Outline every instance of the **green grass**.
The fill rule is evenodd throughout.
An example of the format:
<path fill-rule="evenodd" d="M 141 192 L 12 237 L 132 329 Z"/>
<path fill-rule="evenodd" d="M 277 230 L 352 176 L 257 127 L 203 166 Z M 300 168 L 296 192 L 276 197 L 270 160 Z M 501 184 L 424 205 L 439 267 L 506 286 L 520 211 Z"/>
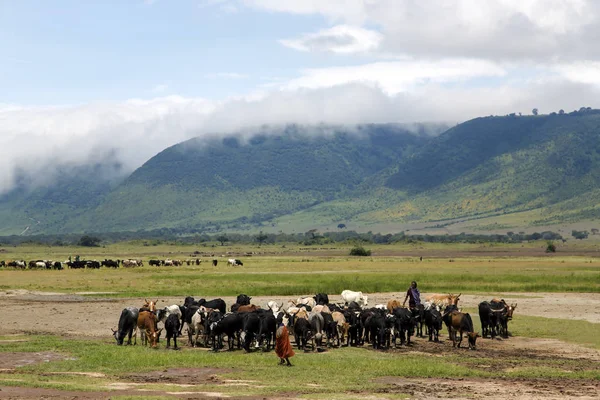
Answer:
<path fill-rule="evenodd" d="M 549 338 L 579 344 L 600 350 L 600 333 L 599 335 L 600 324 L 596 324 L 585 321 L 577 320 L 571 320 L 567 321 L 559 319 L 530 316 L 517 316 L 510 322 L 509 329 L 513 335 L 537 338 Z"/>

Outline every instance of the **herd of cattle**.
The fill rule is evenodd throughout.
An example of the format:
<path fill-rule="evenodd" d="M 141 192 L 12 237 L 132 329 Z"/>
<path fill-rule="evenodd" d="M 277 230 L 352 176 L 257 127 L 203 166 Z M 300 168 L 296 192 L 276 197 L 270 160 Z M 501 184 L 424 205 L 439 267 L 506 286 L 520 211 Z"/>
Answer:
<path fill-rule="evenodd" d="M 68 260 L 64 261 L 40 260 L 33 260 L 28 262 L 24 260 L 0 261 L 0 267 L 10 267 L 22 269 L 48 269 L 61 270 L 66 268 L 79 269 L 87 268 L 90 269 L 98 269 L 101 267 L 107 267 L 112 268 L 127 267 L 125 268 L 144 266 L 143 260 L 139 259 L 127 259 L 119 260 L 105 259 L 104 261 L 90 260 L 78 260 L 74 261 Z M 167 266 L 200 265 L 203 261 L 198 258 L 193 259 L 182 260 L 162 259 L 152 259 L 147 262 L 151 266 Z M 232 258 L 227 260 L 227 264 L 233 266 L 243 266 L 243 261 Z M 218 259 L 212 259 L 212 266 L 218 266 Z"/>
<path fill-rule="evenodd" d="M 430 341 L 438 342 L 440 332 L 444 324 L 454 347 L 460 347 L 465 333 L 468 340 L 468 348 L 474 350 L 479 333 L 475 331 L 470 315 L 461 311 L 458 306 L 460 295 L 436 294 L 428 296 L 425 303 L 415 308 L 405 308 L 399 300 L 391 299 L 386 303 L 368 309 L 368 296 L 360 292 L 346 290 L 341 293 L 343 304 L 330 303 L 328 295 L 323 293 L 290 301 L 286 308 L 274 301 L 269 301 L 264 308 L 251 303 L 251 297 L 241 293 L 227 313 L 226 302 L 221 299 L 205 300 L 186 297 L 182 305 L 173 305 L 162 308 L 156 308 L 157 301 L 146 301 L 142 308 L 128 307 L 122 310 L 117 329 L 111 329 L 118 344 L 137 342 L 137 333 L 139 329 L 142 344 L 157 347 L 161 333 L 165 329 L 168 349 L 172 339 L 177 350 L 177 338 L 182 335 L 183 327 L 187 328 L 188 345 L 209 347 L 216 351 L 224 347 L 223 342 L 227 340 L 228 349 L 243 348 L 247 351 L 262 348 L 268 350 L 274 347 L 276 330 L 280 323 L 285 324 L 293 335 L 298 349 L 323 351 L 324 347 L 359 346 L 370 344 L 375 349 L 387 349 L 401 345 L 411 345 L 411 336 L 423 337 L 423 326 Z M 508 337 L 508 324 L 517 305 L 509 305 L 502 298 L 479 303 L 479 313 L 483 337 Z"/>

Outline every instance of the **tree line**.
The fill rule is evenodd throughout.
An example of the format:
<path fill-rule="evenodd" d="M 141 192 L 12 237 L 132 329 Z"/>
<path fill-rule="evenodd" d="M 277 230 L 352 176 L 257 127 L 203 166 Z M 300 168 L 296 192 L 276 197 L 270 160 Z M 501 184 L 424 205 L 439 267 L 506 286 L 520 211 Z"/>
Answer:
<path fill-rule="evenodd" d="M 255 233 L 229 233 L 186 235 L 170 234 L 158 234 L 152 231 L 136 232 L 89 233 L 84 234 L 20 236 L 15 235 L 0 237 L 0 246 L 27 244 L 35 244 L 55 246 L 98 246 L 125 241 L 140 240 L 145 245 L 150 246 L 167 243 L 178 244 L 209 244 L 217 246 L 224 246 L 228 244 L 275 244 L 296 243 L 308 246 L 338 243 L 390 244 L 399 243 L 415 243 L 419 242 L 432 243 L 520 243 L 524 241 L 547 240 L 564 240 L 561 235 L 553 231 L 535 232 L 530 234 L 509 232 L 505 234 L 488 234 L 468 233 L 431 235 L 433 234 L 409 234 L 405 232 L 383 234 L 370 232 L 362 233 L 354 231 L 323 232 L 313 229 L 303 233 L 267 233 L 263 232 Z"/>

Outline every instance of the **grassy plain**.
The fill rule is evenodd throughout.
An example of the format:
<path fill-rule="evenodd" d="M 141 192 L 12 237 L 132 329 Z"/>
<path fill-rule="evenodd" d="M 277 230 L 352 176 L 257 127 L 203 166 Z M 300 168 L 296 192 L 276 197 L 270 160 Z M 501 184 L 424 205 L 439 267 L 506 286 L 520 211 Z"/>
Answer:
<path fill-rule="evenodd" d="M 65 259 L 76 254 L 86 259 L 123 258 L 189 258 L 198 249 L 203 262 L 200 266 L 118 269 L 45 271 L 0 269 L 0 290 L 17 289 L 56 292 L 113 292 L 106 297 L 181 296 L 192 294 L 222 296 L 249 293 L 253 295 L 293 295 L 319 292 L 338 293 L 345 288 L 356 288 L 368 292 L 401 292 L 415 278 L 426 290 L 470 293 L 533 292 L 600 292 L 600 261 L 595 256 L 595 248 L 577 245 L 552 256 L 544 256 L 541 242 L 521 245 L 422 245 L 366 246 L 373 250 L 373 257 L 360 258 L 347 256 L 350 246 L 334 245 L 312 248 L 291 244 L 262 246 L 215 246 L 145 245 L 139 241 L 96 248 L 44 247 L 34 245 L 6 248 L 1 257 L 5 259 Z M 184 347 L 183 351 L 152 350 L 138 346 L 115 347 L 112 338 L 96 339 L 33 334 L 0 337 L 0 353 L 49 351 L 63 355 L 64 360 L 19 367 L 9 373 L 0 373 L 0 386 L 32 387 L 82 391 L 113 390 L 119 386 L 169 393 L 202 391 L 237 396 L 301 395 L 310 398 L 333 398 L 342 394 L 349 398 L 384 392 L 386 398 L 406 398 L 405 392 L 386 392 L 389 386 L 379 381 L 380 377 L 493 379 L 553 379 L 577 382 L 600 380 L 600 365 L 596 362 L 584 362 L 549 354 L 535 354 L 506 346 L 501 342 L 481 341 L 478 352 L 453 351 L 448 343 L 435 347 L 420 339 L 414 348 L 382 352 L 364 348 L 335 349 L 322 353 L 299 353 L 293 360 L 296 368 L 278 368 L 274 353 L 212 352 Z M 551 338 L 600 350 L 598 323 L 525 316 L 517 314 L 511 324 L 512 337 Z M 175 368 L 210 369 L 218 377 L 190 382 L 142 379 L 145 373 L 170 370 Z M 236 268 L 226 266 L 227 251 L 244 260 L 244 266 Z M 214 257 L 221 261 L 216 269 L 209 263 Z M 255 252 L 252 256 L 242 256 L 247 252 Z"/>
<path fill-rule="evenodd" d="M 257 295 L 293 295 L 319 292 L 338 293 L 347 288 L 358 288 L 366 292 L 391 292 L 404 290 L 410 281 L 417 280 L 425 291 L 486 293 L 507 292 L 600 292 L 600 260 L 594 257 L 595 250 L 584 256 L 561 256 L 560 252 L 551 257 L 545 257 L 539 243 L 529 243 L 527 248 L 513 245 L 388 245 L 370 246 L 373 250 L 373 257 L 351 257 L 347 255 L 351 246 L 338 245 L 312 248 L 297 245 L 243 246 L 228 246 L 206 247 L 171 245 L 146 246 L 138 241 L 95 248 L 23 246 L 8 249 L 2 256 L 6 259 L 44 259 L 63 260 L 78 253 L 83 259 L 128 258 L 169 258 L 190 259 L 195 250 L 206 252 L 197 256 L 203 260 L 201 266 L 165 267 L 145 267 L 135 269 L 65 270 L 56 272 L 35 270 L 0 270 L 0 289 L 19 288 L 38 291 L 83 292 L 117 292 L 113 296 L 184 296 L 191 293 L 201 293 L 208 296 L 229 296 L 247 292 Z M 240 268 L 227 267 L 228 252 L 244 260 L 244 266 Z M 216 268 L 209 262 L 214 258 L 221 260 Z M 242 256 L 247 252 L 257 253 L 249 257 Z M 418 254 L 424 255 L 423 261 L 419 261 Z"/>

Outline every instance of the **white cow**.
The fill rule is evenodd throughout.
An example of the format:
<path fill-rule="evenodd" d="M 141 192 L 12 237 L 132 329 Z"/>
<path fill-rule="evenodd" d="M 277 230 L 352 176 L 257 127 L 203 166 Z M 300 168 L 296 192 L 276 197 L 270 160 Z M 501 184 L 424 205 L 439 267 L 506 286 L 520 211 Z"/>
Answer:
<path fill-rule="evenodd" d="M 202 332 L 204 336 L 204 317 L 200 308 L 192 317 L 191 322 L 191 326 L 188 326 L 188 334 L 192 347 L 196 347 L 198 342 L 198 338 L 201 332 Z M 206 346 L 206 340 L 204 340 L 205 344 Z"/>
<path fill-rule="evenodd" d="M 278 314 L 283 307 L 283 303 L 281 303 L 281 305 L 274 301 L 269 301 L 267 304 L 267 308 L 270 309 L 273 313 L 276 318 Z"/>
<path fill-rule="evenodd" d="M 362 292 L 357 292 L 348 290 L 344 290 L 341 294 L 341 296 L 343 300 L 346 304 L 348 304 L 352 302 L 356 302 L 357 303 L 362 307 L 368 306 L 368 296 L 363 294 Z"/>
<path fill-rule="evenodd" d="M 315 307 L 316 306 L 316 302 L 314 298 L 312 297 L 307 297 L 301 298 L 303 297 L 299 298 L 298 298 L 296 302 L 293 304 L 298 305 L 305 305 L 311 307 L 311 309 Z"/>
<path fill-rule="evenodd" d="M 236 259 L 228 259 L 228 264 L 232 266 L 239 266 L 243 265 L 240 260 Z"/>

